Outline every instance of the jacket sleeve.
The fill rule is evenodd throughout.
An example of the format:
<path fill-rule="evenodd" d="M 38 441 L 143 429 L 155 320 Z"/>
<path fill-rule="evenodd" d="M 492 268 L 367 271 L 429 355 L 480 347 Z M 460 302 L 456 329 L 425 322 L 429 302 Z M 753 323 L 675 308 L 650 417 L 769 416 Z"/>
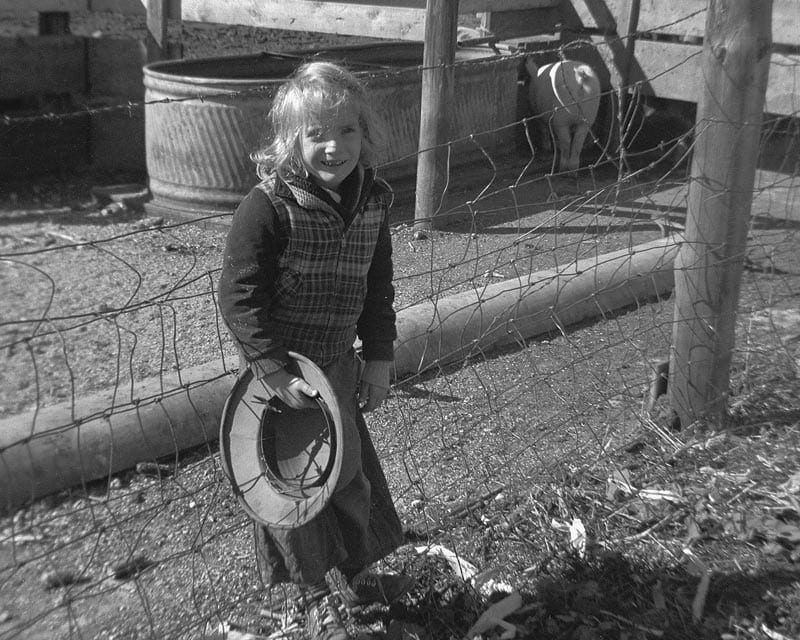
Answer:
<path fill-rule="evenodd" d="M 281 246 L 274 209 L 268 197 L 257 187 L 244 197 L 234 214 L 226 242 L 218 293 L 218 301 L 221 314 L 242 355 L 258 377 L 274 372 L 288 362 L 287 350 L 275 342 L 266 330 L 267 324 L 266 320 L 273 297 Z"/>
<path fill-rule="evenodd" d="M 393 283 L 392 243 L 388 222 L 388 215 L 385 215 L 380 228 L 372 263 L 367 276 L 367 290 L 364 307 L 357 325 L 358 335 L 362 342 L 362 354 L 365 360 L 377 360 L 392 361 L 394 357 L 394 341 L 397 336 L 396 325 L 396 316 L 393 306 L 395 293 Z"/>

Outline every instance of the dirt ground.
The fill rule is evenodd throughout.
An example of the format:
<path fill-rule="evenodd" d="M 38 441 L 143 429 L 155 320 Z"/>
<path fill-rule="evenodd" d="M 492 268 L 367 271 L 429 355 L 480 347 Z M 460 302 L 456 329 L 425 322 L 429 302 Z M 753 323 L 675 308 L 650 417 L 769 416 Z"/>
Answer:
<path fill-rule="evenodd" d="M 506 617 L 519 638 L 784 640 L 800 636 L 800 390 L 796 378 L 800 355 L 800 256 L 796 250 L 800 211 L 797 165 L 767 163 L 760 175 L 741 294 L 731 386 L 729 429 L 698 425 L 675 433 L 659 418 L 665 399 L 651 413 L 645 410 L 653 363 L 668 355 L 673 321 L 671 298 L 644 300 L 571 327 L 397 382 L 386 405 L 370 416 L 370 426 L 406 531 L 407 544 L 387 560 L 387 567 L 416 575 L 415 591 L 397 605 L 364 610 L 349 620 L 353 633 L 363 638 L 459 638 L 508 587 L 521 594 L 522 606 Z M 49 497 L 0 517 L 0 639 L 16 640 L 301 637 L 303 618 L 291 602 L 291 589 L 264 589 L 255 571 L 249 525 L 220 468 L 216 443 L 210 444 Z M 90 392 L 219 357 L 232 347 L 217 326 L 208 284 L 218 269 L 225 231 L 155 221 L 139 210 L 109 216 L 93 195 L 91 176 L 4 184 L 0 197 L 0 284 L 7 302 L 0 318 L 2 416 Z M 399 308 L 468 288 L 649 240 L 681 227 L 685 214 L 685 181 L 645 172 L 621 186 L 614 167 L 583 172 L 578 181 L 545 178 L 548 163 L 520 164 L 498 175 L 485 168 L 454 178 L 447 202 L 448 224 L 424 238 L 415 237 L 409 200 L 399 200 L 392 223 Z M 477 566 L 479 579 L 467 579 L 435 551 L 444 546 Z M 54 332 L 25 335 L 35 317 L 48 317 Z M 497 625 L 482 634 L 485 639 L 503 637 Z M 489 183 L 498 194 L 478 198 Z"/>
<path fill-rule="evenodd" d="M 365 611 L 349 619 L 360 637 L 397 637 L 405 629 L 431 639 L 460 637 L 492 600 L 425 548 L 443 545 L 522 594 L 524 607 L 510 618 L 521 637 L 552 638 L 767 638 L 767 632 L 798 633 L 797 479 L 800 449 L 796 296 L 800 282 L 800 264 L 793 248 L 797 223 L 769 216 L 796 201 L 772 174 L 768 194 L 756 201 L 751 267 L 745 273 L 732 402 L 736 429 L 674 433 L 642 411 L 652 362 L 669 351 L 672 300 L 649 301 L 554 335 L 470 358 L 462 364 L 400 381 L 385 405 L 369 421 L 407 532 L 408 544 L 388 560 L 388 567 L 414 573 L 420 580 L 415 592 L 396 606 Z M 226 485 L 215 442 L 203 448 L 42 500 L 0 519 L 0 638 L 184 638 L 301 637 L 302 615 L 292 606 L 291 591 L 263 589 L 254 567 L 248 522 Z M 502 193 L 481 203 L 478 217 L 467 211 L 474 185 L 453 184 L 454 215 L 448 228 L 417 240 L 402 207 L 392 228 L 400 305 L 508 275 L 510 266 L 534 269 L 598 247 L 601 252 L 661 235 L 647 208 L 681 201 L 681 185 L 654 189 L 651 184 L 626 205 L 636 216 L 579 212 L 610 185 L 597 180 L 584 194 L 578 183 L 541 180 L 528 191 Z M 217 266 L 225 232 L 185 227 L 150 229 L 142 213 L 111 222 L 94 210 L 75 210 L 60 217 L 19 214 L 26 206 L 17 199 L 12 216 L 3 204 L 4 260 L 27 260 L 16 253 L 70 242 L 57 234 L 90 241 L 113 237 L 113 257 L 132 263 L 158 289 Z M 89 269 L 77 280 L 93 282 L 93 305 L 105 300 L 111 308 L 120 283 L 96 273 L 108 268 L 77 251 L 52 251 L 38 266 L 53 275 Z M 219 353 L 213 332 L 197 342 L 188 329 L 206 321 L 207 310 L 171 304 L 180 314 L 172 346 L 202 359 Z M 118 376 L 121 368 L 73 355 L 72 381 L 79 390 Z M 568 532 L 577 519 L 589 533 L 589 552 L 579 557 Z M 145 345 L 152 320 L 143 316 L 136 326 L 124 323 Z M 545 205 L 553 185 L 573 206 Z M 55 366 L 52 379 L 40 357 L 39 382 L 64 377 Z M 526 205 L 509 214 L 509 202 L 541 203 L 538 213 Z M 3 390 L 27 377 L 18 372 L 3 379 Z M 709 590 L 701 594 L 698 572 L 711 575 Z M 695 622 L 691 612 L 700 600 L 705 609 Z M 4 291 L 17 291 L 14 280 L 3 279 Z M 6 349 L 6 373 L 17 358 Z M 60 270 L 52 260 L 59 255 L 69 260 Z"/>

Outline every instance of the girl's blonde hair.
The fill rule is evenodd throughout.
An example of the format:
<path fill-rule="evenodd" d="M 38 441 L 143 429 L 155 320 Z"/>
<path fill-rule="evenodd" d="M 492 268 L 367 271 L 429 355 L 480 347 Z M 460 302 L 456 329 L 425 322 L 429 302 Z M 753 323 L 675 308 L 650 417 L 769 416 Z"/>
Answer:
<path fill-rule="evenodd" d="M 255 162 L 258 176 L 264 180 L 273 170 L 283 177 L 292 174 L 308 176 L 300 152 L 299 138 L 307 126 L 319 124 L 324 116 L 334 110 L 345 107 L 354 109 L 357 114 L 362 133 L 361 162 L 367 166 L 375 166 L 385 138 L 384 124 L 371 105 L 363 85 L 353 74 L 338 64 L 319 61 L 304 64 L 281 86 L 276 94 L 269 112 L 268 120 L 272 130 L 272 140 L 265 146 L 251 154 L 251 159 Z"/>

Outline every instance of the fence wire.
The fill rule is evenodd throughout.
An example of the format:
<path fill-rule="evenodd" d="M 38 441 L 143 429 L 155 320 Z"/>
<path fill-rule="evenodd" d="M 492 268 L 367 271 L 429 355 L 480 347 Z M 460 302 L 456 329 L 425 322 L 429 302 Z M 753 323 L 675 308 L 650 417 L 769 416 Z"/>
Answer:
<path fill-rule="evenodd" d="M 640 580 L 603 582 L 588 570 L 602 559 L 604 576 L 635 564 L 673 566 L 684 560 L 687 535 L 708 523 L 699 508 L 711 508 L 675 483 L 744 445 L 721 434 L 709 442 L 694 432 L 669 430 L 660 373 L 668 359 L 673 327 L 669 253 L 684 227 L 695 122 L 631 88 L 625 113 L 606 113 L 613 135 L 596 135 L 585 150 L 583 167 L 576 176 L 557 173 L 530 114 L 513 123 L 515 148 L 492 148 L 500 129 L 476 130 L 449 145 L 472 145 L 479 159 L 467 165 L 453 163 L 435 229 L 421 234 L 414 224 L 414 180 L 398 180 L 392 218 L 398 314 L 410 318 L 430 308 L 424 366 L 399 372 L 388 401 L 368 419 L 409 543 L 386 561 L 388 568 L 416 573 L 418 587 L 404 604 L 351 622 L 373 633 L 386 632 L 392 618 L 436 638 L 462 637 L 486 607 L 491 586 L 526 594 L 526 606 L 513 618 L 519 637 L 688 637 L 669 634 L 665 611 L 679 604 L 652 605 L 670 573 L 637 573 Z M 0 278 L 4 301 L 1 312 L 0 481 L 9 497 L 0 524 L 0 638 L 298 638 L 303 624 L 291 590 L 261 584 L 252 549 L 250 522 L 237 503 L 220 466 L 215 422 L 239 361 L 216 308 L 216 288 L 229 213 L 180 223 L 141 211 L 107 208 L 91 198 L 81 202 L 52 196 L 37 207 L 10 207 L 0 218 Z M 741 292 L 729 406 L 737 425 L 797 424 L 800 261 L 798 257 L 800 134 L 796 117 L 765 117 Z M 717 499 L 733 506 L 756 476 L 731 468 L 715 476 Z M 558 576 L 572 607 L 556 616 L 545 577 Z M 655 243 L 662 259 L 649 273 L 618 256 L 634 256 Z M 612 593 L 632 608 L 616 611 L 601 599 Z M 475 565 L 478 575 L 453 562 L 444 549 Z M 493 313 L 473 336 L 474 315 Z M 780 463 L 797 472 L 800 461 L 789 456 Z M 531 291 L 539 295 L 535 309 L 523 306 Z M 519 280 L 510 293 L 497 286 Z"/>

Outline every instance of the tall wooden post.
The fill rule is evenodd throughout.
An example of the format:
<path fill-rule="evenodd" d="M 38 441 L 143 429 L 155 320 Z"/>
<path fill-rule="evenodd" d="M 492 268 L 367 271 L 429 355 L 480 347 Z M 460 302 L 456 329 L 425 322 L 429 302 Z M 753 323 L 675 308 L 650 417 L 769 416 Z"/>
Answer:
<path fill-rule="evenodd" d="M 431 229 L 435 224 L 434 218 L 440 207 L 447 178 L 449 123 L 454 114 L 453 96 L 454 92 L 454 64 L 455 57 L 458 10 L 458 0 L 427 0 L 424 42 L 419 149 L 417 168 L 415 220 L 415 229 Z"/>
<path fill-rule="evenodd" d="M 670 404 L 684 428 L 699 418 L 706 418 L 718 427 L 725 424 L 736 314 L 758 155 L 761 126 L 770 61 L 772 0 L 709 0 L 701 68 L 705 89 L 699 100 L 685 237 L 675 262 L 675 305 L 669 380 Z"/>
<path fill-rule="evenodd" d="M 176 47 L 171 46 L 169 39 L 168 18 L 180 18 L 181 13 L 180 0 L 147 0 L 147 36 L 146 41 L 148 62 L 155 62 L 172 58 L 173 51 Z M 179 42 L 176 49 L 181 49 Z"/>

